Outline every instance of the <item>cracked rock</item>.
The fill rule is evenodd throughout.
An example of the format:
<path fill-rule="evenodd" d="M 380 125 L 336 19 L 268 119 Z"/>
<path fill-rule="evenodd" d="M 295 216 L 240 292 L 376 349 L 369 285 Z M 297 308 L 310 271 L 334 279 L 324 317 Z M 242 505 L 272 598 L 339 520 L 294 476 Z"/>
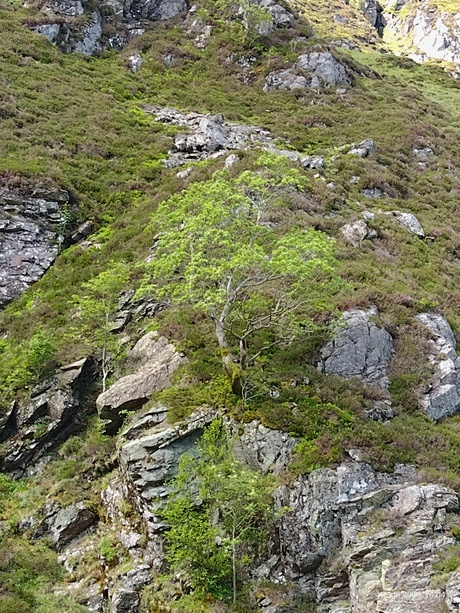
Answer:
<path fill-rule="evenodd" d="M 351 85 L 351 81 L 345 66 L 335 59 L 333 55 L 327 51 L 316 51 L 299 56 L 293 67 L 273 72 L 267 76 L 264 91 L 268 91 L 274 89 L 289 90 L 304 89 L 309 88 L 317 90 L 321 90 L 328 86 L 347 85 Z"/>
<path fill-rule="evenodd" d="M 322 351 L 322 359 L 318 366 L 319 370 L 328 375 L 335 375 L 345 378 L 358 377 L 363 381 L 387 389 L 389 383 L 387 373 L 388 366 L 394 352 L 393 340 L 388 332 L 370 321 L 370 317 L 377 315 L 377 309 L 373 308 L 368 310 L 351 310 L 343 313 L 344 328 L 338 330 L 334 338 L 326 344 Z"/>
<path fill-rule="evenodd" d="M 432 336 L 428 358 L 434 369 L 433 375 L 430 381 L 428 390 L 420 400 L 421 407 L 431 419 L 438 420 L 457 413 L 460 409 L 460 359 L 457 355 L 456 348 L 456 341 L 449 323 L 443 316 L 433 313 L 420 313 L 415 318 L 428 329 Z"/>

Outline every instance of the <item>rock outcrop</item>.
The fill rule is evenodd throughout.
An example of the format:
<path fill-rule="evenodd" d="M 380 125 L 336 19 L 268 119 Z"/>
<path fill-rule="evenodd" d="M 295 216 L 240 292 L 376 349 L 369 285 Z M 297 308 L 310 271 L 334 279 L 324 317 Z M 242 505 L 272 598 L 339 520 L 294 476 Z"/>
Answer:
<path fill-rule="evenodd" d="M 146 564 L 142 564 L 124 573 L 109 591 L 109 613 L 138 613 L 140 602 L 140 596 L 139 592 L 142 587 L 150 582 L 151 578 L 150 567 Z"/>
<path fill-rule="evenodd" d="M 273 533 L 267 557 L 253 572 L 260 610 L 293 613 L 299 610 L 296 603 L 313 599 L 322 613 L 335 613 L 346 611 L 397 613 L 399 604 L 418 603 L 422 610 L 435 611 L 434 606 L 447 606 L 458 594 L 458 581 L 452 574 L 445 587 L 434 587 L 432 581 L 439 555 L 456 541 L 448 528 L 460 509 L 456 492 L 435 484 L 422 484 L 416 470 L 409 466 L 396 466 L 394 473 L 378 473 L 361 460 L 361 451 L 352 448 L 350 455 L 353 459 L 336 467 L 316 470 L 278 487 L 274 497 L 276 507 L 284 510 Z M 124 433 L 119 453 L 120 473 L 103 494 L 103 501 L 112 517 L 119 515 L 116 501 L 121 497 L 129 500 L 146 527 L 149 535 L 149 553 L 143 557 L 152 570 L 157 571 L 163 559 L 161 535 L 165 527 L 154 514 L 168 495 L 168 482 L 175 473 L 181 453 L 194 450 L 204 428 L 217 416 L 211 409 L 200 409 L 183 423 L 170 426 L 165 420 L 165 410 L 159 408 L 148 413 Z M 257 470 L 285 473 L 297 441 L 284 433 L 266 428 L 256 421 L 243 426 L 226 417 L 227 428 L 237 437 L 237 452 L 240 458 Z M 136 601 L 137 587 L 131 589 L 122 578 L 113 591 L 112 601 Z M 141 537 L 135 530 L 130 538 L 119 536 L 135 560 Z M 280 594 L 274 595 L 272 585 L 283 585 Z M 141 574 L 148 575 L 147 567 Z"/>
<path fill-rule="evenodd" d="M 155 533 L 162 525 L 155 516 L 155 510 L 167 494 L 166 484 L 175 474 L 179 460 L 182 454 L 193 449 L 203 430 L 217 416 L 213 409 L 205 409 L 197 411 L 183 423 L 173 426 L 169 425 L 166 420 L 166 415 L 163 408 L 162 415 L 163 419 L 159 424 L 148 427 L 139 435 L 123 444 L 120 449 L 119 460 L 123 478 L 131 494 L 131 499 L 135 504 L 136 508 L 151 532 Z M 157 410 L 153 409 L 154 423 L 157 418 Z M 153 417 L 148 412 L 144 419 Z M 130 430 L 124 436 L 130 436 Z"/>
<path fill-rule="evenodd" d="M 211 157 L 218 157 L 234 150 L 244 150 L 256 146 L 274 146 L 274 140 L 269 131 L 255 126 L 246 126 L 225 121 L 221 115 L 205 115 L 197 113 L 182 113 L 171 108 L 144 106 L 143 110 L 148 113 L 154 114 L 157 120 L 167 124 L 182 126 L 188 131 L 175 137 L 174 147 L 165 163 L 168 168 L 179 166 L 187 163 L 201 161 Z"/>
<path fill-rule="evenodd" d="M 18 531 L 24 534 L 28 534 L 35 539 L 44 537 L 48 537 L 57 551 L 61 551 L 68 547 L 74 540 L 80 537 L 97 523 L 98 517 L 97 513 L 85 503 L 81 502 L 74 503 L 63 507 L 54 501 L 51 501 L 38 511 L 37 514 L 26 518 L 21 521 L 18 526 Z M 73 555 L 73 549 L 63 553 L 62 560 L 65 564 Z M 66 564 L 67 569 L 71 570 L 72 564 Z"/>
<path fill-rule="evenodd" d="M 415 483 L 417 476 L 409 467 L 401 467 L 392 475 L 375 473 L 368 465 L 361 463 L 343 463 L 335 470 L 321 469 L 298 479 L 292 487 L 283 486 L 277 491 L 278 505 L 286 505 L 291 509 L 280 522 L 279 534 L 281 551 L 285 552 L 283 562 L 272 560 L 271 570 L 265 575 L 281 582 L 294 581 L 301 592 L 314 591 L 319 611 L 326 613 L 345 611 L 394 613 L 411 610 L 415 604 L 419 610 L 434 612 L 447 604 L 448 596 L 446 588 L 435 588 L 432 582 L 439 553 L 456 542 L 448 528 L 449 517 L 454 517 L 459 508 L 458 495 L 453 491 L 435 484 L 420 485 Z"/>
<path fill-rule="evenodd" d="M 57 549 L 61 549 L 88 529 L 97 522 L 97 517 L 96 513 L 82 502 L 78 502 L 58 510 L 55 514 L 48 518 L 48 530 L 54 544 Z"/>
<path fill-rule="evenodd" d="M 162 21 L 172 19 L 187 9 L 186 0 L 147 0 L 143 1 L 133 0 L 126 2 L 118 0 L 104 0 L 89 7 L 88 3 L 77 0 L 51 0 L 40 8 L 44 15 L 42 23 L 32 28 L 39 34 L 43 35 L 52 43 L 57 45 L 63 52 L 68 53 L 74 52 L 86 55 L 94 55 L 108 48 L 120 50 L 135 37 L 144 33 L 148 22 Z M 82 22 L 82 17 L 87 17 Z"/>
<path fill-rule="evenodd" d="M 457 413 L 460 409 L 460 360 L 456 352 L 456 341 L 449 323 L 443 316 L 433 313 L 421 313 L 415 317 L 427 328 L 432 336 L 430 351 L 428 358 L 434 370 L 427 392 L 420 401 L 421 407 L 431 419 L 438 420 Z"/>
<path fill-rule="evenodd" d="M 334 57 L 329 51 L 313 51 L 299 56 L 297 61 L 292 67 L 270 73 L 266 78 L 266 82 L 264 87 L 264 91 L 268 91 L 274 89 L 278 89 L 291 91 L 307 89 L 322 90 L 326 87 L 331 86 L 351 86 L 351 79 L 348 68 L 337 60 Z"/>
<path fill-rule="evenodd" d="M 62 242 L 66 218 L 65 211 L 69 201 L 68 192 L 56 190 L 22 190 L 0 188 L 0 308 L 17 297 L 42 276 L 51 265 L 58 254 Z"/>
<path fill-rule="evenodd" d="M 84 425 L 87 415 L 94 410 L 92 404 L 85 402 L 91 390 L 90 385 L 94 375 L 91 359 L 85 358 L 77 362 L 60 368 L 55 375 L 34 389 L 28 401 L 24 403 L 14 403 L 0 424 L 0 442 L 5 441 L 0 454 L 0 469 L 16 478 L 23 476 L 29 468 L 34 466 L 44 453 L 54 448 L 80 429 Z"/>
<path fill-rule="evenodd" d="M 373 308 L 368 310 L 351 310 L 343 313 L 344 327 L 337 330 L 334 338 L 326 344 L 321 353 L 322 358 L 318 366 L 319 370 L 327 375 L 336 375 L 346 379 L 356 377 L 367 383 L 371 383 L 381 388 L 386 389 L 389 383 L 387 375 L 388 366 L 394 352 L 392 336 L 385 330 L 377 326 L 370 318 L 377 315 L 377 309 Z"/>
<path fill-rule="evenodd" d="M 119 412 L 136 410 L 142 407 L 148 400 L 153 391 L 161 391 L 170 385 L 170 376 L 186 361 L 183 355 L 177 352 L 173 345 L 169 343 L 167 339 L 152 332 L 142 337 L 130 352 L 128 358 L 132 366 L 138 366 L 134 373 L 120 378 L 107 390 L 98 397 L 96 403 L 100 418 L 106 421 L 107 432 L 112 433 L 117 431 L 124 419 Z"/>
<path fill-rule="evenodd" d="M 359 143 L 352 145 L 348 152 L 348 154 L 357 156 L 363 158 L 368 157 L 372 155 L 376 152 L 374 141 L 370 139 L 367 139 Z"/>
<path fill-rule="evenodd" d="M 168 108 L 145 106 L 144 111 L 155 115 L 157 120 L 167 124 L 183 126 L 189 132 L 176 135 L 173 149 L 169 152 L 169 156 L 163 162 L 167 168 L 173 168 L 186 164 L 227 155 L 226 167 L 229 167 L 239 159 L 230 151 L 245 150 L 256 148 L 263 149 L 277 155 L 285 157 L 305 168 L 321 170 L 325 167 L 324 156 L 307 155 L 293 150 L 279 148 L 278 144 L 269 131 L 255 126 L 239 124 L 225 121 L 222 115 L 205 115 L 197 113 L 184 114 L 172 108 Z M 178 173 L 178 177 L 184 179 L 188 177 L 192 169 L 191 167 Z"/>
<path fill-rule="evenodd" d="M 425 0 L 416 1 L 412 0 L 366 0 L 360 4 L 364 13 L 372 25 L 378 30 L 384 41 L 390 43 L 396 48 L 416 61 L 421 62 L 432 59 L 460 64 L 460 15 L 455 10 L 453 4 L 451 7 Z"/>
<path fill-rule="evenodd" d="M 258 20 L 254 20 L 253 13 L 253 5 L 249 4 L 244 7 L 240 6 L 240 13 L 243 19 L 243 24 L 246 29 L 250 29 L 255 28 L 256 32 L 261 36 L 265 36 L 271 33 L 277 28 L 289 28 L 293 26 L 295 22 L 294 15 L 284 7 L 272 0 L 262 0 L 256 3 L 262 10 Z"/>

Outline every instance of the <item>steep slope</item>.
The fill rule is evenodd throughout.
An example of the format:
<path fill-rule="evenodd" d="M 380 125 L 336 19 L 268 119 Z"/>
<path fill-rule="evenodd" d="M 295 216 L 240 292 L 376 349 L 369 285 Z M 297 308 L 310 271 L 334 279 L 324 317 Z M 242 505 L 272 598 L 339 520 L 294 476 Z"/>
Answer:
<path fill-rule="evenodd" d="M 70 2 L 23 7 L 3 4 L 0 14 L 2 68 L 0 238 L 6 264 L 0 276 L 2 303 L 9 303 L 0 314 L 0 494 L 0 611 L 105 611 L 120 613 L 143 611 L 343 611 L 458 610 L 458 523 L 460 367 L 455 344 L 459 326 L 457 201 L 459 189 L 460 86 L 443 67 L 392 55 L 388 49 L 456 62 L 456 7 L 426 2 L 384 7 L 383 39 L 375 27 L 376 4 L 333 3 L 200 3 L 192 7 L 174 2 L 123 5 Z M 262 202 L 254 228 L 266 238 L 264 262 L 275 261 L 271 245 L 298 230 L 332 246 L 330 279 L 309 277 L 312 302 L 281 344 L 271 323 L 251 338 L 257 359 L 246 365 L 246 385 L 237 394 L 222 369 L 222 356 L 211 320 L 177 288 L 170 295 L 148 290 L 155 253 L 169 255 L 160 231 L 170 214 L 177 228 L 189 227 L 173 213 L 207 205 L 225 192 L 235 224 Z M 253 470 L 273 474 L 275 508 L 282 509 L 255 560 L 239 575 L 240 602 L 233 606 L 227 592 L 200 595 L 179 566 L 166 573 L 161 510 L 181 455 L 196 448 L 204 429 L 223 413 L 226 430 L 236 438 L 236 456 Z M 220 238 L 204 254 L 202 269 L 224 248 L 228 218 L 219 226 L 209 218 L 211 233 Z M 440 54 L 430 52 L 417 31 L 424 18 L 423 31 L 450 41 Z M 239 353 L 232 366 L 243 369 L 242 344 L 231 340 L 223 357 Z M 224 257 L 243 247 L 244 227 L 239 225 Z M 248 303 L 241 303 L 257 314 L 261 298 Z"/>

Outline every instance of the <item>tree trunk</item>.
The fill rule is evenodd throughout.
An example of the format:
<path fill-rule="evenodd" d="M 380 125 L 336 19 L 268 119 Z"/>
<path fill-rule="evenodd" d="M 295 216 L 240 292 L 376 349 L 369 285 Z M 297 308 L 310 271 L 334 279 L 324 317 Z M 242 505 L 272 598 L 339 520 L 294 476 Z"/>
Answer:
<path fill-rule="evenodd" d="M 247 343 L 245 338 L 241 338 L 239 343 L 240 349 L 240 364 L 241 370 L 245 370 L 247 366 Z"/>
<path fill-rule="evenodd" d="M 242 379 L 241 375 L 242 369 L 237 363 L 234 356 L 229 349 L 224 324 L 221 318 L 215 321 L 215 327 L 216 337 L 220 348 L 223 367 L 226 374 L 229 378 L 231 383 L 233 393 L 241 397 L 242 395 Z"/>
<path fill-rule="evenodd" d="M 105 392 L 106 390 L 106 382 L 108 375 L 109 371 L 108 364 L 108 360 L 106 347 L 104 345 L 102 353 L 102 365 L 101 363 L 102 371 L 102 391 Z"/>

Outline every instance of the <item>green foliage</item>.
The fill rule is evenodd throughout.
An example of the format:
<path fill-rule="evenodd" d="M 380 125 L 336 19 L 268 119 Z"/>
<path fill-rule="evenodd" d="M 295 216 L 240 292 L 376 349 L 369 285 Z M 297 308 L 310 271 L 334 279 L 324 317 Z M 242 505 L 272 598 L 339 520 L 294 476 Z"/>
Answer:
<path fill-rule="evenodd" d="M 456 570 L 460 567 L 460 545 L 454 545 L 447 548 L 441 552 L 440 556 L 440 560 L 434 565 L 434 569 L 436 573 L 442 574 L 446 573 L 450 573 Z"/>
<path fill-rule="evenodd" d="M 256 162 L 259 171 L 246 171 L 234 180 L 223 172 L 216 173 L 210 181 L 192 184 L 188 189 L 160 204 L 149 229 L 155 235 L 154 254 L 148 265 L 148 273 L 139 292 L 151 292 L 157 297 L 171 300 L 173 304 L 185 304 L 209 317 L 213 321 L 226 372 L 233 381 L 240 378 L 240 372 L 266 349 L 260 346 L 248 354 L 248 344 L 259 330 L 270 329 L 275 335 L 267 348 L 308 333 L 315 328 L 312 313 L 327 306 L 330 295 L 339 288 L 334 242 L 322 233 L 311 229 L 273 228 L 276 211 L 287 203 L 291 193 L 305 186 L 305 179 L 299 171 L 290 167 L 285 159 L 266 154 Z M 239 347 L 239 358 L 237 366 L 231 354 L 236 343 Z"/>
<path fill-rule="evenodd" d="M 115 545 L 113 539 L 107 536 L 102 538 L 100 545 L 100 554 L 103 559 L 110 565 L 117 561 L 118 557 L 118 553 Z"/>
<path fill-rule="evenodd" d="M 0 411 L 8 405 L 18 388 L 26 389 L 37 382 L 41 377 L 51 371 L 56 348 L 53 342 L 43 330 L 38 330 L 28 341 L 18 344 L 6 339 L 0 340 Z"/>
<path fill-rule="evenodd" d="M 116 355 L 120 347 L 118 338 L 111 332 L 114 316 L 117 310 L 119 295 L 122 289 L 126 286 L 129 276 L 129 268 L 124 262 L 111 262 L 108 269 L 82 285 L 83 294 L 74 295 L 73 299 L 76 308 L 79 325 L 74 331 L 74 336 L 79 340 L 83 338 L 86 345 L 101 358 L 104 390 L 111 362 Z"/>
<path fill-rule="evenodd" d="M 47 337 L 43 331 L 39 330 L 32 337 L 28 345 L 26 358 L 29 369 L 37 379 L 42 375 L 48 363 L 54 355 L 56 350 L 51 340 Z"/>
<path fill-rule="evenodd" d="M 85 609 L 70 599 L 50 594 L 50 587 L 63 577 L 63 569 L 57 559 L 57 554 L 41 544 L 32 544 L 21 538 L 0 537 L 0 613 L 63 613 L 82 613 Z"/>
<path fill-rule="evenodd" d="M 167 558 L 174 572 L 185 572 L 196 595 L 203 597 L 209 594 L 219 599 L 237 598 L 238 586 L 244 575 L 244 571 L 257 551 L 263 544 L 273 513 L 271 494 L 274 487 L 274 480 L 251 470 L 236 459 L 233 444 L 226 433 L 222 421 L 216 420 L 205 431 L 195 454 L 186 454 L 181 458 L 178 473 L 171 484 L 171 492 L 165 506 L 160 512 L 170 527 L 165 537 L 167 545 Z"/>
<path fill-rule="evenodd" d="M 168 407 L 168 418 L 171 423 L 182 420 L 193 412 L 194 409 L 201 406 L 211 406 L 217 409 L 229 409 L 237 403 L 238 398 L 233 394 L 229 380 L 225 375 L 220 374 L 207 381 L 191 383 L 192 382 L 181 382 L 163 391 L 153 395 L 153 402 L 158 401 Z"/>

